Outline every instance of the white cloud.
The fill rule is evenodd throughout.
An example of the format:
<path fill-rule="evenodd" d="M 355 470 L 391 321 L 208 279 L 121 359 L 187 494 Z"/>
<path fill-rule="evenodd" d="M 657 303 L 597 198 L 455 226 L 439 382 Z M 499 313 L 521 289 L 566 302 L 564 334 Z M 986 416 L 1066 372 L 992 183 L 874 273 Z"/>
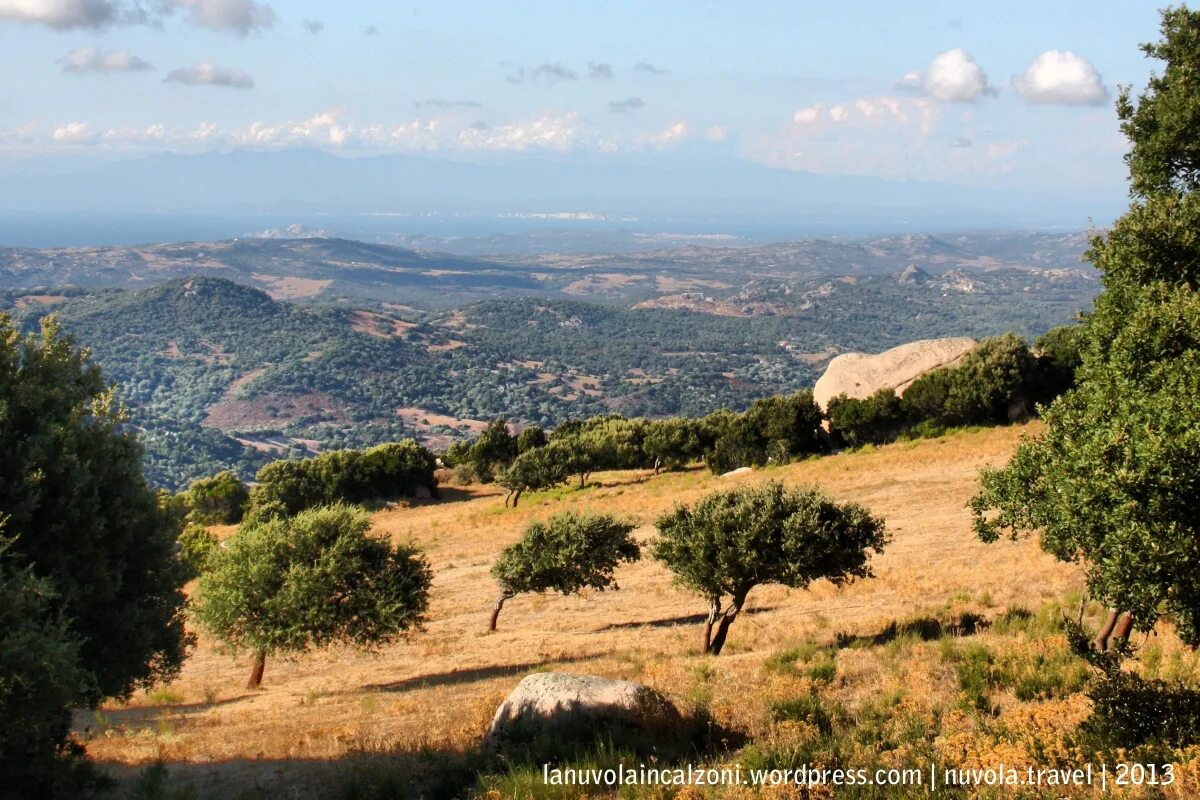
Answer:
<path fill-rule="evenodd" d="M 241 70 L 217 66 L 209 62 L 203 62 L 194 66 L 175 69 L 169 72 L 163 82 L 174 82 L 186 85 L 207 85 L 246 89 L 253 87 L 254 82 L 250 75 Z"/>
<path fill-rule="evenodd" d="M 526 121 L 520 121 L 485 129 L 469 128 L 460 132 L 458 136 L 458 144 L 467 149 L 478 150 L 519 151 L 542 149 L 564 152 L 573 149 L 584 128 L 578 114 L 572 112 L 564 115 L 544 114 Z"/>
<path fill-rule="evenodd" d="M 812 137 L 822 134 L 831 129 L 848 126 L 857 129 L 877 128 L 889 126 L 914 129 L 922 135 L 927 135 L 932 132 L 936 124 L 937 110 L 928 100 L 920 99 L 879 96 L 858 98 L 852 102 L 839 103 L 829 108 L 820 103 L 798 109 L 793 115 L 789 135 L 801 137 Z M 836 135 L 847 135 L 845 130 Z"/>
<path fill-rule="evenodd" d="M 276 20 L 276 14 L 270 5 L 249 0 L 167 0 L 167 8 L 180 10 L 186 13 L 188 23 L 194 26 L 219 31 L 233 32 L 242 35 L 255 31 L 272 27 Z"/>
<path fill-rule="evenodd" d="M 729 136 L 728 129 L 718 124 L 707 129 L 705 133 L 705 138 L 708 142 L 715 143 L 723 142 L 727 140 Z"/>
<path fill-rule="evenodd" d="M 103 52 L 93 47 L 80 47 L 72 50 L 59 62 L 65 72 L 76 74 L 144 71 L 152 70 L 154 66 L 125 50 Z"/>
<path fill-rule="evenodd" d="M 655 147 L 660 148 L 664 148 L 672 146 L 683 140 L 688 135 L 688 126 L 686 120 L 681 120 L 676 122 L 648 138 L 649 143 Z"/>
<path fill-rule="evenodd" d="M 995 91 L 989 86 L 986 74 L 976 61 L 961 48 L 954 48 L 935 57 L 924 71 L 907 73 L 899 82 L 898 89 L 918 90 L 935 99 L 945 102 L 973 102 L 986 95 L 994 95 Z"/>
<path fill-rule="evenodd" d="M 55 142 L 70 144 L 93 142 L 97 136 L 88 122 L 72 122 L 54 129 L 52 136 Z"/>
<path fill-rule="evenodd" d="M 79 28 L 101 29 L 117 21 L 122 12 L 114 0 L 0 0 L 0 21 L 11 21 L 32 24 L 41 24 L 60 30 Z"/>
<path fill-rule="evenodd" d="M 1070 51 L 1049 50 L 1037 56 L 1022 75 L 1013 78 L 1013 85 L 1022 96 L 1034 103 L 1070 105 L 1099 105 L 1105 102 L 1109 95 L 1098 72 L 1087 60 Z"/>

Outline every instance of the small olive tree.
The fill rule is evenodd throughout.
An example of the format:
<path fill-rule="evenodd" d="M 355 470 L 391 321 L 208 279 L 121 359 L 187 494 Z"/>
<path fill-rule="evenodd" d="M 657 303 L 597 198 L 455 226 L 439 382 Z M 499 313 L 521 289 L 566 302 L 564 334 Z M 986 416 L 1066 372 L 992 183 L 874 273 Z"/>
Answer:
<path fill-rule="evenodd" d="M 407 631 L 422 626 L 432 574 L 425 557 L 409 546 L 392 547 L 386 537 L 369 535 L 370 517 L 363 509 L 343 504 L 306 510 L 291 518 L 276 517 L 256 526 L 244 527 L 210 554 L 196 594 L 193 612 L 202 625 L 234 649 L 248 648 L 256 654 L 248 688 L 260 686 L 267 654 L 296 653 L 342 641 L 367 648 L 390 641 Z"/>
<path fill-rule="evenodd" d="M 502 471 L 499 481 L 500 485 L 508 490 L 505 500 L 506 507 L 511 503 L 514 509 L 524 491 L 537 491 L 554 487 L 565 482 L 567 478 L 567 467 L 562 456 L 561 447 L 539 447 L 523 453 Z"/>
<path fill-rule="evenodd" d="M 576 514 L 568 512 L 551 517 L 546 523 L 536 521 L 530 524 L 521 539 L 504 550 L 491 572 L 500 585 L 500 593 L 490 616 L 489 631 L 495 631 L 498 617 L 505 602 L 517 594 L 556 591 L 564 595 L 576 593 L 585 588 L 600 590 L 617 587 L 612 574 L 619 563 L 637 561 L 640 557 L 640 548 L 630 535 L 636 524 L 604 514 Z"/>
<path fill-rule="evenodd" d="M 710 494 L 691 508 L 681 505 L 659 519 L 657 525 L 661 537 L 653 546 L 653 555 L 675 573 L 678 582 L 704 596 L 710 605 L 703 635 L 703 653 L 720 654 L 730 626 L 741 611 L 752 588 L 760 584 L 775 583 L 799 589 L 822 577 L 839 586 L 858 578 L 872 576 L 867 562 L 871 552 L 879 553 L 888 540 L 882 520 L 870 515 L 864 507 L 853 503 L 837 504 L 813 487 L 787 490 L 777 481 L 761 485 Z"/>

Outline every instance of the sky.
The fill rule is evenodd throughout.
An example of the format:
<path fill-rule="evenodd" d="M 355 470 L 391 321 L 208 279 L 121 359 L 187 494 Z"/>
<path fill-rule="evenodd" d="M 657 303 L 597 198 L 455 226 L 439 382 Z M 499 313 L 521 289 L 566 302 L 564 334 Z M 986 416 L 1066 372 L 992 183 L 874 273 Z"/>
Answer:
<path fill-rule="evenodd" d="M 1143 2 L 796 2 L 665 0 L 633 2 L 329 2 L 230 0 L 0 0 L 0 160 L 60 163 L 215 150 L 313 148 L 348 156 L 401 152 L 457 159 L 510 159 L 543 152 L 562 158 L 736 158 L 785 169 L 1050 192 L 1067 197 L 1124 194 L 1124 147 L 1112 107 L 1118 85 L 1143 86 L 1153 67 L 1137 46 L 1157 37 L 1157 5 Z"/>

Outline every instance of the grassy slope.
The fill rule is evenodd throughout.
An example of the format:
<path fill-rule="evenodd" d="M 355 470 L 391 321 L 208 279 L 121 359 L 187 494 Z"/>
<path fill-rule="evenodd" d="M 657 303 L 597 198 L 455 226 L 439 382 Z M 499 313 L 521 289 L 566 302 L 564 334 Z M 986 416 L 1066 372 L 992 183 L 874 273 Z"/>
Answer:
<path fill-rule="evenodd" d="M 474 746 L 499 700 L 528 671 L 548 668 L 634 679 L 656 686 L 687 709 L 705 703 L 718 720 L 752 735 L 757 750 L 783 749 L 813 733 L 803 722 L 788 721 L 787 701 L 817 690 L 830 706 L 923 730 L 925 752 L 950 763 L 969 764 L 1007 757 L 1011 763 L 1034 748 L 1065 747 L 1062 734 L 1086 712 L 1086 701 L 1070 692 L 1083 676 L 1062 657 L 1062 637 L 1054 632 L 1055 608 L 1028 622 L 964 637 L 905 635 L 868 640 L 895 622 L 931 617 L 946 621 L 970 611 L 996 621 L 1013 606 L 1037 611 L 1071 596 L 1083 583 L 1078 569 L 1054 562 L 1032 542 L 981 544 L 972 537 L 966 505 L 980 467 L 1004 462 L 1026 426 L 994 429 L 834 456 L 723 480 L 698 471 L 653 477 L 632 473 L 603 474 L 596 488 L 531 496 L 516 510 L 505 510 L 498 490 L 479 487 L 446 490 L 448 500 L 378 513 L 375 524 L 397 538 L 412 538 L 429 553 L 436 573 L 428 631 L 373 655 L 346 650 L 315 653 L 293 661 L 268 661 L 264 691 L 244 691 L 248 662 L 221 653 L 204 637 L 175 686 L 90 718 L 90 753 L 126 776 L 160 755 L 170 763 L 174 781 L 194 783 L 206 796 L 233 797 L 257 785 L 270 797 L 293 783 L 307 786 L 306 796 L 341 795 L 348 756 L 379 760 L 382 754 L 423 745 L 452 753 Z M 858 500 L 885 517 L 895 540 L 875 564 L 876 578 L 839 590 L 823 582 L 801 592 L 766 586 L 751 593 L 752 614 L 736 621 L 725 654 L 714 660 L 695 656 L 702 602 L 677 588 L 661 565 L 649 560 L 618 572 L 620 591 L 577 597 L 520 597 L 507 604 L 496 635 L 482 633 L 495 588 L 487 572 L 498 550 L 518 537 L 528 520 L 566 509 L 609 511 L 638 517 L 640 539 L 653 537 L 653 519 L 676 502 L 688 502 L 720 487 L 767 478 L 818 483 L 836 498 Z M 1014 693 L 1020 679 L 983 687 L 1003 726 L 1018 732 L 1015 744 L 1000 744 L 985 715 L 968 709 L 970 673 L 958 665 L 979 659 L 982 646 L 1014 675 L 1050 675 L 1052 700 L 1022 703 Z M 1166 635 L 1159 638 L 1160 669 L 1196 677 L 1198 664 Z M 855 646 L 820 650 L 840 633 L 866 638 Z M 808 665 L 833 659 L 837 675 L 821 675 Z M 903 761 L 903 746 L 882 756 L 885 763 Z"/>

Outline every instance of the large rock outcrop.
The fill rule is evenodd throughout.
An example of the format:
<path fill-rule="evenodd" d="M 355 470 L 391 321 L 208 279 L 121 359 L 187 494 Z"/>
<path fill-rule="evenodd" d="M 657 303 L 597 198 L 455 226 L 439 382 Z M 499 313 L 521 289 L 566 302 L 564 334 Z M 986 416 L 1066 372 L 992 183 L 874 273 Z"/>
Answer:
<path fill-rule="evenodd" d="M 494 745 L 511 738 L 522 739 L 548 732 L 566 737 L 588 736 L 603 728 L 629 728 L 648 733 L 674 734 L 682 721 L 679 712 L 662 694 L 642 684 L 596 676 L 547 672 L 529 675 L 520 682 L 498 708 L 487 733 L 486 741 Z"/>
<path fill-rule="evenodd" d="M 840 355 L 831 360 L 825 372 L 817 382 L 813 391 L 814 399 L 824 411 L 830 399 L 842 394 L 858 399 L 865 398 L 882 388 L 893 388 L 899 396 L 920 376 L 936 368 L 955 365 L 978 344 L 973 338 L 962 337 L 924 340 L 904 344 L 878 354 L 848 353 Z"/>

